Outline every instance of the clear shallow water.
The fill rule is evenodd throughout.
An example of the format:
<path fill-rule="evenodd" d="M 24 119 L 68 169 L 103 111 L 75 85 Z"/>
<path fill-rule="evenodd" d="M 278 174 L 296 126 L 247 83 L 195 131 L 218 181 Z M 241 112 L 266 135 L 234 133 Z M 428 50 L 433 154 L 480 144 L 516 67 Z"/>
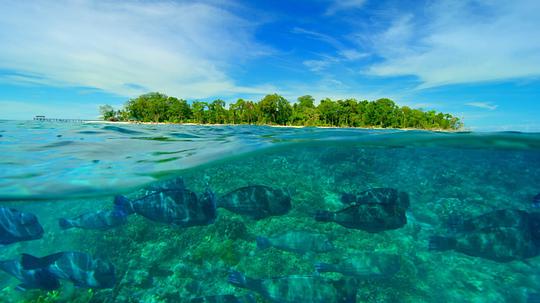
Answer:
<path fill-rule="evenodd" d="M 220 160 L 268 149 L 293 148 L 304 145 L 324 143 L 339 146 L 343 144 L 371 147 L 394 148 L 398 147 L 411 148 L 429 147 L 438 148 L 540 150 L 539 134 L 505 133 L 482 134 L 464 133 L 439 133 L 419 131 L 339 129 L 295 128 L 276 128 L 260 126 L 189 126 L 167 125 L 79 124 L 27 121 L 0 121 L 0 146 L 2 154 L 0 161 L 0 200 L 21 199 L 64 198 L 83 195 L 88 196 L 114 194 L 178 174 L 183 170 Z"/>
<path fill-rule="evenodd" d="M 361 252 L 391 252 L 401 257 L 402 265 L 398 273 L 386 279 L 361 281 L 357 287 L 357 302 L 525 302 L 527 292 L 540 292 L 540 258 L 502 263 L 451 251 L 437 252 L 428 250 L 428 237 L 446 232 L 448 218 L 453 215 L 469 218 L 499 209 L 511 208 L 535 212 L 531 205 L 532 197 L 540 192 L 540 136 L 536 134 L 504 133 L 485 134 L 323 129 L 297 129 L 243 126 L 234 127 L 74 124 L 60 124 L 2 121 L 0 125 L 0 196 L 4 205 L 36 213 L 45 230 L 43 239 L 17 243 L 1 248 L 2 259 L 16 258 L 21 253 L 44 255 L 59 251 L 76 250 L 111 260 L 117 268 L 118 281 L 114 289 L 90 291 L 77 288 L 65 282 L 60 292 L 51 294 L 42 291 L 16 292 L 13 287 L 19 282 L 0 272 L 0 298 L 6 302 L 33 302 L 39 298 L 64 302 L 185 302 L 194 297 L 221 294 L 243 294 L 247 292 L 227 283 L 227 273 L 232 268 L 256 278 L 313 274 L 315 262 L 333 262 Z M 182 176 L 188 188 L 201 193 L 207 183 L 218 196 L 247 185 L 261 184 L 290 190 L 292 194 L 292 209 L 287 215 L 255 220 L 219 208 L 216 223 L 206 226 L 179 228 L 153 222 L 136 215 L 130 216 L 126 225 L 107 231 L 77 230 L 59 230 L 57 219 L 112 206 L 113 194 L 124 193 L 131 197 L 141 196 L 140 188 L 173 176 Z M 340 200 L 340 193 L 366 190 L 378 187 L 392 187 L 409 194 L 411 202 L 406 225 L 399 229 L 373 233 L 343 227 L 337 224 L 317 222 L 312 217 L 317 210 L 338 210 L 344 207 Z M 289 230 L 305 230 L 329 235 L 337 249 L 331 252 L 301 255 L 276 249 L 257 250 L 255 236 L 277 234 Z M 343 277 L 339 274 L 323 274 L 324 278 L 337 280 Z"/>

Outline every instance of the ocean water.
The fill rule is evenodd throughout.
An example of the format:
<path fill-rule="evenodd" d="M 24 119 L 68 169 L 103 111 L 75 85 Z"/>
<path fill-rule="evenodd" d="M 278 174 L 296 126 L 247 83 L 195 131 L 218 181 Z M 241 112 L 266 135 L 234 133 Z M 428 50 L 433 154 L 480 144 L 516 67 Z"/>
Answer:
<path fill-rule="evenodd" d="M 356 302 L 526 302 L 531 293 L 540 293 L 540 258 L 535 256 L 502 262 L 453 250 L 443 251 L 429 250 L 429 237 L 449 234 L 449 222 L 456 218 L 472 218 L 501 209 L 514 209 L 533 214 L 540 211 L 532 205 L 533 197 L 540 192 L 540 134 L 507 133 L 444 133 L 420 131 L 298 128 L 276 128 L 260 126 L 211 126 L 80 124 L 40 122 L 0 121 L 0 205 L 36 214 L 45 232 L 41 239 L 20 242 L 0 247 L 0 260 L 18 259 L 22 253 L 41 256 L 63 251 L 79 251 L 112 262 L 117 273 L 114 288 L 100 289 L 78 287 L 62 279 L 62 287 L 55 291 L 32 290 L 20 291 L 15 288 L 21 282 L 0 271 L 0 302 L 187 302 L 196 297 L 231 294 L 238 296 L 253 294 L 256 302 L 270 302 L 258 293 L 228 283 L 228 275 L 234 270 L 256 279 L 303 276 L 331 283 L 352 279 Z M 126 224 L 109 230 L 59 229 L 58 220 L 101 209 L 112 209 L 114 197 L 121 194 L 133 200 L 144 195 L 146 189 L 180 176 L 189 190 L 200 194 L 208 188 L 218 197 L 245 186 L 264 185 L 283 190 L 290 195 L 292 207 L 287 214 L 255 220 L 218 207 L 216 221 L 208 225 L 182 228 L 149 220 L 137 214 L 130 215 Z M 317 222 L 314 217 L 318 210 L 335 211 L 349 207 L 340 200 L 343 193 L 356 193 L 374 188 L 393 188 L 406 193 L 410 199 L 405 225 L 400 228 L 371 233 L 330 222 Z M 319 262 L 334 263 L 358 255 L 368 256 L 387 253 L 398 256 L 400 267 L 390 276 L 355 279 L 340 273 L 316 273 L 314 265 Z M 306 231 L 326 235 L 336 248 L 326 252 L 295 253 L 277 248 L 258 249 L 255 237 L 277 235 L 290 231 Z M 293 302 L 332 302 L 327 300 L 311 301 L 307 298 Z M 488 241 L 502 241 L 495 236 Z"/>

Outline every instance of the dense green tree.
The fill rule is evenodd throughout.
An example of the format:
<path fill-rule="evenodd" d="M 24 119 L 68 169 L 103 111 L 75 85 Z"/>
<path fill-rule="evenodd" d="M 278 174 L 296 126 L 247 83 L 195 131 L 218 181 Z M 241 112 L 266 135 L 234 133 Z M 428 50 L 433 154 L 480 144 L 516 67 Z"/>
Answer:
<path fill-rule="evenodd" d="M 248 101 L 240 99 L 226 107 L 225 101 L 218 99 L 211 102 L 193 101 L 190 105 L 186 100 L 170 97 L 162 93 L 152 92 L 129 100 L 121 110 L 116 111 L 109 105 L 100 106 L 100 113 L 105 120 L 131 120 L 147 122 L 171 122 L 178 123 L 189 122 L 222 124 L 226 123 L 239 124 L 269 124 L 290 125 L 356 127 L 409 128 L 436 129 L 458 129 L 462 127 L 460 119 L 452 115 L 433 111 L 424 111 L 420 109 L 412 109 L 406 106 L 398 107 L 392 100 L 384 98 L 373 101 L 350 99 L 334 101 L 328 98 L 322 100 L 315 107 L 315 99 L 308 95 L 302 96 L 292 105 L 283 97 L 277 94 L 267 95 L 258 102 Z"/>
<path fill-rule="evenodd" d="M 262 116 L 262 123 L 274 124 L 276 122 L 278 109 L 278 100 L 283 97 L 276 94 L 271 94 L 273 95 L 267 95 L 259 102 L 259 106 L 260 112 Z"/>
<path fill-rule="evenodd" d="M 357 113 L 358 108 L 358 104 L 356 100 L 354 99 L 348 99 L 346 100 L 338 100 L 337 102 L 338 118 L 338 125 L 341 126 L 353 126 L 352 121 L 354 121 L 354 118 Z"/>
<path fill-rule="evenodd" d="M 242 99 L 238 99 L 235 103 L 231 103 L 229 106 L 229 121 L 233 124 L 240 124 L 244 122 L 243 117 L 245 109 L 245 101 Z"/>
<path fill-rule="evenodd" d="M 315 99 L 311 96 L 309 95 L 305 95 L 297 98 L 298 104 L 301 107 L 299 108 L 308 109 L 313 109 L 315 108 L 314 101 L 315 103 Z"/>
<path fill-rule="evenodd" d="M 277 107 L 276 120 L 275 122 L 280 125 L 287 125 L 289 121 L 292 114 L 292 107 L 290 103 L 284 98 L 280 96 L 277 100 Z"/>
<path fill-rule="evenodd" d="M 222 99 L 217 99 L 208 105 L 208 112 L 209 122 L 215 124 L 224 124 L 227 120 L 227 112 L 225 108 L 225 103 Z"/>
<path fill-rule="evenodd" d="M 253 124 L 257 122 L 256 120 L 258 116 L 258 108 L 256 104 L 252 101 L 246 101 L 244 105 L 244 109 L 243 113 L 242 120 L 243 121 L 249 124 Z"/>
<path fill-rule="evenodd" d="M 99 111 L 101 116 L 103 120 L 110 121 L 116 120 L 116 113 L 114 109 L 111 105 L 103 105 L 99 107 Z"/>
<path fill-rule="evenodd" d="M 337 103 L 328 98 L 321 100 L 317 108 L 321 117 L 323 121 L 323 125 L 330 126 L 337 126 L 338 118 L 338 113 L 339 109 Z"/>
<path fill-rule="evenodd" d="M 173 97 L 169 97 L 167 101 L 168 102 L 168 106 L 167 121 L 179 123 L 177 122 L 185 122 L 190 120 L 192 114 L 190 107 L 186 100 L 180 99 Z"/>
<path fill-rule="evenodd" d="M 198 101 L 194 101 L 192 104 L 192 110 L 194 121 L 197 123 L 207 123 L 205 111 L 206 111 L 208 106 L 206 102 Z"/>
<path fill-rule="evenodd" d="M 290 120 L 291 125 L 302 125 L 313 126 L 318 125 L 319 121 L 319 117 L 318 113 L 314 104 L 315 100 L 311 95 L 305 95 L 307 96 L 302 96 L 298 98 L 296 103 L 293 105 Z"/>
<path fill-rule="evenodd" d="M 130 119 L 130 113 L 126 110 L 124 109 L 122 109 L 117 111 L 116 115 L 119 121 L 129 121 Z"/>
<path fill-rule="evenodd" d="M 167 101 L 168 97 L 164 94 L 154 92 L 142 95 L 134 99 L 129 100 L 125 107 L 128 112 L 130 112 L 131 116 L 134 120 L 146 122 L 162 122 L 167 120 L 168 106 Z"/>
<path fill-rule="evenodd" d="M 388 127 L 392 127 L 395 125 L 394 121 L 396 114 L 397 107 L 393 101 L 384 97 L 383 99 L 379 99 L 375 101 L 372 105 L 372 111 L 373 115 L 371 116 L 372 120 L 371 121 L 372 125 L 373 125 L 385 128 Z"/>

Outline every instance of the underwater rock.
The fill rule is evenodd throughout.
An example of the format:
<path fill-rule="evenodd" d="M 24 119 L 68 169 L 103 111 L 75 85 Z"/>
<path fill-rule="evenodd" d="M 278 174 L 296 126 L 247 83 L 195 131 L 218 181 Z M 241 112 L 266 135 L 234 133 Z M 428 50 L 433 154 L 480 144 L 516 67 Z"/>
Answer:
<path fill-rule="evenodd" d="M 190 303 L 255 303 L 256 301 L 253 295 L 247 295 L 240 297 L 233 295 L 217 295 L 213 296 L 209 296 L 194 298 L 190 300 Z"/>
<path fill-rule="evenodd" d="M 4 207 L 0 207 L 0 245 L 10 244 L 18 242 L 39 239 L 43 236 L 44 231 L 36 216 L 34 214 L 26 212 L 22 212 L 16 209 Z"/>
<path fill-rule="evenodd" d="M 131 286 L 137 287 L 145 289 L 151 287 L 152 285 L 152 278 L 147 270 L 131 270 L 127 271 L 122 282 L 123 283 L 129 284 Z"/>
<path fill-rule="evenodd" d="M 442 197 L 432 202 L 431 200 L 426 208 L 428 209 L 423 210 L 423 214 L 419 214 L 419 216 L 427 217 L 429 213 L 433 215 L 429 223 L 433 225 L 440 225 L 445 228 L 452 230 L 454 226 L 458 221 L 463 219 L 464 214 L 470 213 L 470 205 L 464 201 L 458 198 L 450 197 Z"/>
<path fill-rule="evenodd" d="M 331 251 L 335 249 L 335 247 L 327 236 L 323 234 L 303 231 L 291 231 L 270 237 L 266 237 L 258 236 L 256 240 L 258 249 L 265 249 L 271 247 L 302 254 L 312 252 L 322 253 Z"/>
<path fill-rule="evenodd" d="M 259 185 L 254 185 L 252 186 L 242 187 L 226 194 L 218 200 L 218 207 L 221 207 L 238 214 L 248 216 L 256 220 L 265 218 L 271 216 L 277 216 L 287 214 L 291 208 L 291 198 L 288 192 L 281 189 L 275 189 L 267 186 Z"/>
<path fill-rule="evenodd" d="M 170 270 L 168 267 L 157 265 L 159 264 L 153 264 L 149 270 L 148 271 L 149 275 L 153 277 L 166 277 L 170 276 L 174 274 L 174 271 Z"/>
<path fill-rule="evenodd" d="M 540 253 L 540 214 L 536 213 L 528 213 L 524 211 L 512 209 L 504 209 L 487 213 L 470 219 L 464 220 L 456 228 L 457 234 L 448 236 L 434 236 L 430 238 L 429 245 L 429 249 L 440 251 L 454 250 L 470 256 L 480 257 L 499 262 L 507 262 L 515 260 L 524 259 L 536 256 Z"/>
<path fill-rule="evenodd" d="M 351 303 L 356 302 L 356 286 L 344 280 L 335 281 L 327 280 L 317 276 L 291 276 L 263 279 L 254 279 L 246 276 L 239 272 L 231 272 L 228 278 L 228 282 L 235 286 L 251 290 L 259 294 L 272 302 L 280 303 L 283 302 L 324 303 Z"/>
<path fill-rule="evenodd" d="M 211 226 L 211 230 L 219 236 L 223 238 L 236 239 L 244 239 L 248 238 L 248 231 L 246 225 L 241 221 L 235 218 L 231 218 L 226 216 L 223 216 L 218 220 Z"/>
<path fill-rule="evenodd" d="M 336 264 L 318 263 L 315 266 L 316 271 L 320 273 L 329 272 L 335 272 L 340 273 L 346 276 L 350 276 L 365 279 L 389 278 L 398 272 L 401 267 L 401 258 L 398 254 L 382 253 L 364 253 L 351 256 L 345 258 L 340 262 Z"/>
<path fill-rule="evenodd" d="M 396 189 L 392 188 L 371 188 L 373 189 L 366 190 L 356 194 L 354 193 L 343 193 L 341 199 L 343 203 L 348 204 L 367 204 L 371 203 L 376 204 L 388 204 L 399 205 L 404 208 L 408 208 L 410 203 L 408 195 L 404 192 L 400 192 Z"/>
<path fill-rule="evenodd" d="M 204 242 L 202 243 L 191 251 L 190 261 L 197 264 L 201 265 L 208 262 L 213 261 L 221 261 L 225 265 L 229 267 L 237 265 L 240 261 L 242 253 L 238 248 L 238 244 L 234 244 L 237 242 L 228 239 L 221 241 L 216 241 Z"/>

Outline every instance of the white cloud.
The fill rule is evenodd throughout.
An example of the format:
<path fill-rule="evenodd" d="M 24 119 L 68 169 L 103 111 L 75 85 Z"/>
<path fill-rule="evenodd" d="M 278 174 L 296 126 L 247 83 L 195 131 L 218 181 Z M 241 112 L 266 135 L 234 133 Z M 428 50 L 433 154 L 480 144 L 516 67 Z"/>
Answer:
<path fill-rule="evenodd" d="M 369 56 L 369 54 L 367 53 L 360 52 L 356 50 L 352 49 L 344 49 L 340 51 L 339 52 L 340 56 L 346 60 L 357 60 L 362 59 Z"/>
<path fill-rule="evenodd" d="M 406 105 L 412 108 L 425 109 L 431 109 L 436 108 L 441 106 L 440 104 L 434 103 L 410 103 L 412 104 L 407 103 Z"/>
<path fill-rule="evenodd" d="M 318 32 L 296 27 L 292 29 L 292 33 L 305 35 L 312 39 L 320 41 L 329 45 L 336 49 L 337 53 L 333 56 L 325 54 L 319 54 L 320 59 L 304 60 L 302 63 L 310 70 L 314 72 L 320 72 L 332 66 L 332 65 L 346 61 L 355 61 L 370 56 L 366 53 L 360 52 L 354 49 L 348 48 L 341 42 L 337 39 L 335 37 Z"/>
<path fill-rule="evenodd" d="M 32 83 L 60 86 L 82 86 L 95 88 L 125 96 L 132 96 L 151 90 L 189 98 L 200 98 L 221 94 L 259 92 L 258 88 L 238 87 L 227 74 L 228 62 L 237 62 L 263 54 L 268 51 L 255 43 L 253 37 L 254 25 L 229 12 L 206 3 L 159 1 L 93 1 L 89 0 L 59 1 L 17 1 L 1 0 L 0 5 L 0 69 L 15 71 L 13 75 L 4 77 L 3 81 Z M 24 77 L 26 73 L 33 77 Z"/>
<path fill-rule="evenodd" d="M 401 16 L 395 17 L 392 25 L 383 32 L 368 38 L 372 43 L 373 51 L 383 58 L 382 62 L 373 65 L 366 70 L 370 74 L 386 76 L 415 75 L 424 83 L 420 87 L 430 87 L 450 84 L 512 79 L 540 75 L 540 38 L 540 19 L 537 14 L 540 9 L 540 2 L 535 0 L 509 1 L 500 0 L 492 1 L 485 0 L 477 1 L 447 1 L 435 1 L 416 14 L 405 13 Z"/>
<path fill-rule="evenodd" d="M 480 108 L 490 110 L 495 110 L 498 106 L 499 105 L 494 105 L 490 103 L 484 102 L 470 102 L 465 104 L 465 105 Z"/>
<path fill-rule="evenodd" d="M 325 69 L 330 65 L 331 65 L 334 60 L 328 59 L 324 60 L 307 60 L 303 61 L 303 64 L 311 71 L 315 72 L 319 72 Z"/>
<path fill-rule="evenodd" d="M 331 56 L 323 54 L 317 54 L 321 58 L 314 60 L 306 60 L 302 62 L 310 71 L 315 72 L 324 72 L 324 74 L 328 74 L 324 71 L 335 65 L 342 63 L 348 63 L 362 59 L 370 55 L 366 53 L 361 53 L 354 50 L 344 50 L 338 52 L 337 56 Z"/>
<path fill-rule="evenodd" d="M 334 47 L 335 48 L 339 49 L 343 48 L 343 44 L 337 39 L 335 37 L 314 31 L 303 29 L 304 28 L 294 27 L 291 32 L 295 34 L 300 34 L 305 35 L 313 39 L 321 41 L 326 43 Z"/>
<path fill-rule="evenodd" d="M 329 6 L 325 13 L 327 15 L 333 15 L 339 12 L 355 9 L 361 8 L 365 4 L 366 0 L 333 0 L 331 4 Z"/>

